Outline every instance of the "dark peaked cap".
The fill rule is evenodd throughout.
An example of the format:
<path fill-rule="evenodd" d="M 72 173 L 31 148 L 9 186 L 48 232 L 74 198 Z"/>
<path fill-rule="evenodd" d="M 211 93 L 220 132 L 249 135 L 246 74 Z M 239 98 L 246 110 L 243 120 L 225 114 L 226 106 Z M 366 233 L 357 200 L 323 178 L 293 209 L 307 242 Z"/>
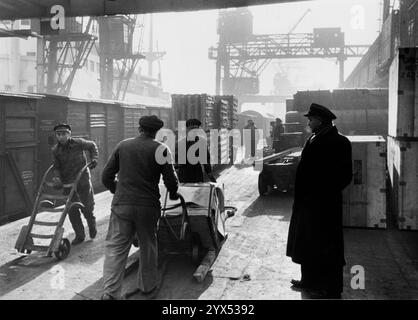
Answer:
<path fill-rule="evenodd" d="M 60 123 L 55 126 L 54 126 L 53 130 L 56 131 L 71 131 L 71 126 L 69 124 L 65 123 Z"/>
<path fill-rule="evenodd" d="M 195 126 L 201 126 L 201 121 L 197 119 L 188 119 L 186 122 L 186 127 Z"/>
<path fill-rule="evenodd" d="M 150 115 L 152 116 L 142 116 L 139 120 L 139 124 L 141 127 L 149 129 L 158 131 L 160 129 L 164 126 L 164 122 L 156 116 L 154 115 Z"/>
<path fill-rule="evenodd" d="M 332 120 L 337 119 L 337 118 L 334 113 L 333 113 L 327 108 L 321 105 L 314 103 L 312 103 L 309 110 L 307 114 L 303 115 L 306 117 L 315 116 L 330 120 Z"/>

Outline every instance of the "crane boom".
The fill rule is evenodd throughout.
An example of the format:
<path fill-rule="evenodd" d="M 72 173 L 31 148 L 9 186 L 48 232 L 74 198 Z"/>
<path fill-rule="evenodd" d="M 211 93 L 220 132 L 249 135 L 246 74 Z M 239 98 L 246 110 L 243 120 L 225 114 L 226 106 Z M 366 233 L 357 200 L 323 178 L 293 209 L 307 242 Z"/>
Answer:
<path fill-rule="evenodd" d="M 301 22 L 306 16 L 306 15 L 312 11 L 309 7 L 300 18 L 295 24 L 288 32 L 288 34 L 291 34 Z"/>

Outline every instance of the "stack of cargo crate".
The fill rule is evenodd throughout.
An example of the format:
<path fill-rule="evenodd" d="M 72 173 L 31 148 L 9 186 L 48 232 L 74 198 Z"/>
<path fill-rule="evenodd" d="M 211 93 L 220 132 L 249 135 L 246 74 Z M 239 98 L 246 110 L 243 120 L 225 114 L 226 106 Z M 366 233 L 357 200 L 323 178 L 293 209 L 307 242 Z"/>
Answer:
<path fill-rule="evenodd" d="M 227 107 L 228 125 L 226 126 L 222 126 L 219 128 L 225 128 L 229 130 L 237 129 L 238 125 L 238 101 L 236 97 L 232 95 L 223 95 L 219 96 L 215 96 L 216 99 L 224 102 L 221 103 L 227 103 Z M 226 148 L 223 148 L 223 155 L 221 156 L 220 163 L 233 162 L 233 157 L 236 153 L 233 147 L 233 139 L 231 135 L 229 138 L 229 155 L 226 154 Z M 222 134 L 221 144 L 224 146 L 226 143 L 226 139 L 228 139 L 228 135 L 227 137 L 225 130 Z"/>
<path fill-rule="evenodd" d="M 285 102 L 286 108 L 286 112 L 293 111 L 294 111 L 294 100 L 292 99 L 286 99 Z"/>
<path fill-rule="evenodd" d="M 404 230 L 418 230 L 418 123 L 418 74 L 417 70 L 418 60 L 418 52 L 417 48 L 399 48 L 390 68 L 389 75 L 389 116 L 388 139 L 388 154 L 387 161 L 390 180 L 390 195 L 391 207 L 396 217 L 398 228 Z"/>
<path fill-rule="evenodd" d="M 222 100 L 224 104 L 225 102 L 227 105 L 227 110 L 229 125 L 225 128 L 232 129 L 233 129 L 237 127 L 238 119 L 238 101 L 236 97 L 232 95 L 222 95 L 220 96 L 215 96 L 216 101 Z"/>
<path fill-rule="evenodd" d="M 287 113 L 294 113 L 305 114 L 312 103 L 320 104 L 330 109 L 337 117 L 335 123 L 340 133 L 347 135 L 378 135 L 387 136 L 388 108 L 388 88 L 374 88 L 372 89 L 336 89 L 331 92 L 327 90 L 311 91 L 298 91 L 294 96 L 294 110 Z M 286 120 L 286 123 L 295 122 Z"/>
<path fill-rule="evenodd" d="M 212 156 L 216 153 L 213 149 L 214 145 L 211 145 L 210 134 L 211 129 L 226 129 L 229 124 L 228 113 L 228 108 L 227 101 L 222 99 L 217 99 L 216 97 L 205 94 L 186 95 L 172 94 L 172 109 L 173 113 L 174 127 L 178 128 L 178 121 L 185 121 L 189 119 L 195 118 L 200 120 L 202 124 L 202 129 L 206 132 L 208 139 L 208 146 Z M 221 131 L 219 135 L 217 152 L 218 156 L 211 161 L 216 161 L 215 165 L 228 161 L 228 150 L 221 147 L 227 143 L 227 131 Z"/>
<path fill-rule="evenodd" d="M 298 91 L 293 97 L 293 110 L 288 111 L 296 111 L 300 112 L 304 114 L 308 111 L 311 104 L 316 103 L 327 107 L 333 110 L 333 104 L 332 95 L 330 90 L 314 90 L 310 91 L 309 90 L 305 91 Z"/>
<path fill-rule="evenodd" d="M 353 227 L 386 228 L 386 142 L 382 136 L 347 136 L 351 143 L 352 147 L 352 158 L 353 178 L 349 186 L 346 187 L 343 193 L 343 226 Z"/>
<path fill-rule="evenodd" d="M 174 94 L 171 95 L 172 101 L 172 110 L 173 114 L 174 126 L 176 129 L 178 126 L 178 121 L 185 121 L 189 119 L 195 118 L 201 121 L 203 130 L 208 131 L 211 129 L 215 129 L 217 124 L 216 115 L 216 106 L 214 97 L 206 94 Z"/>
<path fill-rule="evenodd" d="M 215 117 L 216 125 L 217 128 L 229 128 L 230 126 L 229 112 L 229 108 L 228 101 L 219 96 L 215 96 L 216 109 L 216 113 Z"/>
<path fill-rule="evenodd" d="M 332 95 L 333 105 L 331 109 L 338 118 L 334 121 L 340 133 L 347 135 L 378 135 L 387 136 L 388 108 L 388 89 L 334 89 Z"/>

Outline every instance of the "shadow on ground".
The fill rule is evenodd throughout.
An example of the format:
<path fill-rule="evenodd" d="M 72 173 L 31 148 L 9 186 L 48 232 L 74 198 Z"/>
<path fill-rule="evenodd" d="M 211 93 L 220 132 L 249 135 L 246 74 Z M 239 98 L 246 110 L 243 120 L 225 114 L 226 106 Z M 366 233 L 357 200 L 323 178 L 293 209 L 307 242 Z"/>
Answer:
<path fill-rule="evenodd" d="M 162 282 L 158 292 L 152 299 L 189 299 L 193 300 L 198 299 L 203 292 L 211 285 L 213 278 L 209 272 L 203 282 L 199 283 L 194 280 L 193 274 L 198 265 L 192 263 L 191 258 L 178 255 L 169 256 L 162 278 Z M 76 294 L 72 299 L 75 300 L 99 300 L 103 292 L 103 285 L 102 278 L 89 286 L 84 290 Z M 138 269 L 136 266 L 125 276 L 122 289 L 122 295 L 137 288 L 137 275 Z M 128 300 L 147 300 L 151 298 L 139 293 L 130 296 Z"/>
<path fill-rule="evenodd" d="M 253 217 L 265 215 L 272 216 L 281 216 L 283 221 L 290 221 L 291 214 L 293 202 L 293 195 L 289 193 L 282 192 L 274 190 L 262 197 L 258 197 L 243 213 L 242 215 L 248 217 Z"/>
<path fill-rule="evenodd" d="M 42 274 L 49 271 L 54 266 L 62 263 L 54 257 L 45 257 L 45 253 L 41 252 L 33 252 L 32 254 L 25 256 L 21 256 L 1 266 L 0 267 L 0 297 L 28 283 Z M 84 264 L 93 264 L 104 255 L 104 243 L 108 221 L 105 221 L 101 221 L 97 226 L 98 230 L 98 234 L 95 240 L 88 240 L 76 246 L 72 246 L 69 254 L 65 260 L 62 261 L 68 264 L 79 264 L 80 262 Z M 69 234 L 69 238 L 72 239 L 73 235 Z"/>

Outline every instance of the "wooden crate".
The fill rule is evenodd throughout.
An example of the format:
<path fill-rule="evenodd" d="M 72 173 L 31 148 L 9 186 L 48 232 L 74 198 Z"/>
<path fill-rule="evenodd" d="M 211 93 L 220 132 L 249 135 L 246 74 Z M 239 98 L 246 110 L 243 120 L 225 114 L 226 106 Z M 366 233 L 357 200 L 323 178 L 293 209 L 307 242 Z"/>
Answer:
<path fill-rule="evenodd" d="M 189 119 L 195 118 L 201 121 L 203 130 L 207 131 L 211 129 L 215 129 L 218 123 L 216 116 L 216 108 L 215 101 L 214 97 L 206 94 L 188 94 L 184 95 L 180 94 L 171 94 L 172 102 L 172 108 L 174 124 L 174 128 L 178 130 L 178 121 L 185 121 Z"/>
<path fill-rule="evenodd" d="M 399 48 L 399 52 L 395 57 L 391 65 L 389 72 L 389 121 L 388 134 L 393 137 L 418 137 L 418 102 L 416 98 L 416 94 L 418 85 L 417 76 L 417 69 L 418 59 L 417 48 Z"/>
<path fill-rule="evenodd" d="M 388 137 L 388 155 L 387 159 L 390 182 L 390 200 L 392 209 L 397 219 L 398 228 L 402 230 L 418 230 L 418 147 L 418 141 L 408 141 L 397 139 L 392 137 Z"/>
<path fill-rule="evenodd" d="M 352 143 L 353 178 L 351 184 L 343 191 L 343 225 L 353 227 L 386 228 L 386 142 L 382 136 L 347 136 Z"/>
<path fill-rule="evenodd" d="M 327 90 L 317 90 L 311 91 L 298 91 L 293 97 L 293 110 L 300 112 L 304 114 L 307 113 L 312 103 L 316 103 L 324 106 L 330 109 L 334 109 L 331 91 Z"/>

